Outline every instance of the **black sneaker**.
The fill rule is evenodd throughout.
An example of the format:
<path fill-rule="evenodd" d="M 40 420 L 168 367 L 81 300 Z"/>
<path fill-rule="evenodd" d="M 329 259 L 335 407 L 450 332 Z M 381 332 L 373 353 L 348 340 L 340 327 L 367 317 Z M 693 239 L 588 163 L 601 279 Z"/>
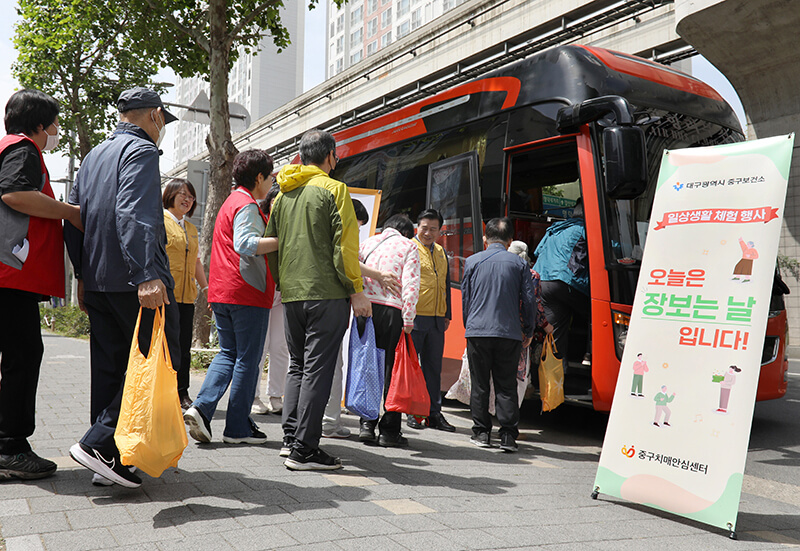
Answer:
<path fill-rule="evenodd" d="M 518 445 L 515 439 L 511 434 L 507 433 L 503 433 L 501 436 L 501 440 L 500 449 L 505 452 L 509 453 L 513 453 L 518 451 Z"/>
<path fill-rule="evenodd" d="M 207 443 L 211 442 L 212 434 L 209 420 L 206 418 L 200 410 L 193 406 L 184 413 L 184 420 L 189 428 L 189 434 L 197 441 L 203 443 Z"/>
<path fill-rule="evenodd" d="M 482 433 L 475 434 L 470 438 L 470 442 L 479 447 L 483 448 L 487 448 L 491 447 L 490 436 L 488 432 L 480 432 Z"/>
<path fill-rule="evenodd" d="M 439 430 L 449 432 L 455 432 L 456 428 L 454 426 L 447 422 L 442 413 L 438 413 L 428 417 L 428 427 Z"/>
<path fill-rule="evenodd" d="M 293 449 L 295 441 L 295 437 L 288 435 L 283 436 L 282 446 L 279 453 L 279 457 L 289 457 Z"/>
<path fill-rule="evenodd" d="M 141 484 L 141 479 L 135 474 L 131 472 L 127 466 L 123 466 L 118 455 L 107 458 L 103 456 L 100 452 L 81 443 L 76 443 L 69 450 L 70 455 L 75 461 L 94 472 L 115 483 L 128 488 L 138 488 Z"/>
<path fill-rule="evenodd" d="M 364 442 L 375 442 L 377 438 L 375 432 L 375 423 L 368 421 L 361 421 L 360 425 L 359 436 L 359 441 Z"/>
<path fill-rule="evenodd" d="M 295 448 L 291 452 L 284 464 L 290 470 L 302 471 L 323 470 L 336 470 L 342 468 L 341 460 L 328 454 L 319 448 L 306 453 L 304 453 Z"/>
<path fill-rule="evenodd" d="M 258 426 L 250 419 L 250 424 L 251 434 L 243 437 L 230 437 L 223 435 L 223 442 L 230 444 L 262 444 L 267 442 L 267 438 L 265 434 L 259 430 Z"/>
<path fill-rule="evenodd" d="M 424 422 L 426 418 L 409 415 L 407 418 L 407 426 L 414 429 L 421 430 L 426 428 Z"/>
<path fill-rule="evenodd" d="M 57 465 L 54 462 L 39 456 L 32 451 L 22 453 L 5 455 L 0 453 L 0 479 L 18 478 L 27 480 L 44 478 L 53 475 L 57 469 Z"/>
<path fill-rule="evenodd" d="M 378 439 L 378 445 L 385 447 L 408 447 L 408 440 L 401 434 L 391 435 L 381 433 Z"/>

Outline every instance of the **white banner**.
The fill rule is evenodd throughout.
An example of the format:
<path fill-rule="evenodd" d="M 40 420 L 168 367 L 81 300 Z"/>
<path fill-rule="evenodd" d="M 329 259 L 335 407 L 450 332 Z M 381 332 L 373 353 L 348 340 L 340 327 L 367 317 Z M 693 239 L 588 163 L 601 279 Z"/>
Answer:
<path fill-rule="evenodd" d="M 748 442 L 758 381 L 794 137 L 790 135 L 735 144 L 664 152 L 624 353 L 595 483 L 599 492 L 667 511 L 722 528 L 735 529 Z"/>

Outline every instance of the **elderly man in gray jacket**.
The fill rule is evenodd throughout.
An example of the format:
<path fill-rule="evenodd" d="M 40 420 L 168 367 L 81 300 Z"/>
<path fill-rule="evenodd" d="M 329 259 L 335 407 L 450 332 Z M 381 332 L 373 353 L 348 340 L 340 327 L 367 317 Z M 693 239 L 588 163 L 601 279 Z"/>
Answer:
<path fill-rule="evenodd" d="M 165 305 L 165 330 L 171 357 L 179 358 L 177 305 L 173 292 L 174 283 L 169 269 L 162 209 L 159 165 L 160 145 L 167 124 L 177 119 L 165 109 L 159 96 L 152 89 L 135 88 L 123 92 L 118 99 L 120 122 L 112 135 L 88 154 L 81 166 L 68 202 L 80 205 L 85 235 L 68 225 L 65 229 L 65 242 L 79 282 L 79 303 L 88 314 L 91 328 L 91 427 L 81 440 L 70 448 L 70 455 L 79 463 L 95 472 L 94 484 L 114 483 L 130 488 L 138 487 L 142 480 L 122 463 L 113 437 L 119 415 L 128 357 L 140 306 L 143 308 L 138 345 L 143 354 L 148 355 L 155 309 Z"/>
<path fill-rule="evenodd" d="M 462 282 L 462 308 L 471 380 L 471 393 L 470 406 L 473 419 L 473 435 L 470 441 L 480 447 L 490 447 L 491 417 L 488 412 L 489 390 L 489 378 L 493 378 L 496 397 L 496 412 L 500 427 L 500 448 L 508 453 L 517 451 L 516 439 L 518 435 L 519 409 L 516 378 L 521 349 L 529 344 L 534 331 L 535 299 L 532 278 L 527 265 L 520 257 L 507 251 L 513 237 L 513 223 L 507 218 L 495 218 L 486 223 L 484 241 L 486 250 L 471 256 L 466 260 Z"/>

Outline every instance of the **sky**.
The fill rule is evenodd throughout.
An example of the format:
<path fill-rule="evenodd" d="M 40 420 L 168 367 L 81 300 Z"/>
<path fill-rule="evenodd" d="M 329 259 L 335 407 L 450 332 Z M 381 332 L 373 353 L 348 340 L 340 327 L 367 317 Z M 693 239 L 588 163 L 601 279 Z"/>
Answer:
<path fill-rule="evenodd" d="M 320 51 L 325 51 L 325 13 L 327 2 L 320 2 L 317 8 L 306 13 L 306 19 L 304 53 L 304 91 L 312 88 L 324 80 L 325 64 L 325 56 L 318 55 Z M 1 0 L 0 5 L 0 105 L 4 107 L 8 99 L 19 86 L 11 74 L 11 66 L 17 55 L 12 42 L 14 31 L 14 25 L 18 18 L 16 11 L 16 1 Z M 695 56 L 692 60 L 692 71 L 694 75 L 712 86 L 731 104 L 744 125 L 744 113 L 741 103 L 732 86 L 711 64 L 700 56 Z M 60 154 L 45 154 L 45 161 L 50 172 L 56 198 L 63 194 L 64 184 L 56 181 L 67 179 L 68 159 Z M 175 165 L 171 125 L 167 125 L 167 135 L 162 143 L 164 153 L 161 159 L 162 171 L 167 171 Z M 175 77 L 170 70 L 164 70 L 155 77 L 156 82 L 175 82 Z M 164 101 L 174 101 L 174 92 L 168 91 L 163 97 Z"/>

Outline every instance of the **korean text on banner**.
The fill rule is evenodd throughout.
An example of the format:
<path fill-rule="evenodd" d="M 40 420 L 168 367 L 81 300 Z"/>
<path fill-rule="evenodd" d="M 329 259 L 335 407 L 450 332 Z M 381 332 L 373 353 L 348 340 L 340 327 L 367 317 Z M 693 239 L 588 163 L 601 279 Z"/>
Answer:
<path fill-rule="evenodd" d="M 741 143 L 664 152 L 627 338 L 595 483 L 599 492 L 661 509 L 721 528 L 735 529 L 767 320 L 794 136 L 789 135 Z"/>

